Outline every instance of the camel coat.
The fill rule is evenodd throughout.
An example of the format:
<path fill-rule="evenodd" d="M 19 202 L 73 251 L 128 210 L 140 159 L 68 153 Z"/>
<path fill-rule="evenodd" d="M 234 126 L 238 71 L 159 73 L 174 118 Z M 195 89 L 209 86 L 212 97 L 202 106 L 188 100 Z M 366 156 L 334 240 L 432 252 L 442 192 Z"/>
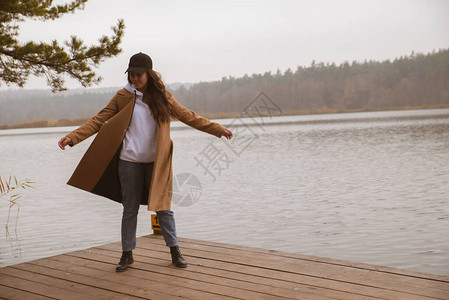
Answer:
<path fill-rule="evenodd" d="M 76 168 L 67 184 L 108 198 L 118 202 L 122 202 L 121 188 L 117 168 L 122 142 L 132 117 L 135 101 L 135 95 L 125 89 L 121 89 L 99 113 L 77 129 L 67 135 L 73 143 L 69 146 L 74 146 L 92 135 L 98 133 Z M 173 174 L 172 167 L 173 143 L 170 137 L 170 122 L 160 122 L 157 126 L 157 145 L 152 177 L 149 191 L 144 191 L 144 198 L 140 200 L 142 205 L 148 205 L 148 210 L 155 211 L 166 210 L 170 209 L 171 205 Z M 222 125 L 208 120 L 183 106 L 167 91 L 167 96 L 173 117 L 192 127 L 216 136 L 221 137 L 225 129 Z"/>

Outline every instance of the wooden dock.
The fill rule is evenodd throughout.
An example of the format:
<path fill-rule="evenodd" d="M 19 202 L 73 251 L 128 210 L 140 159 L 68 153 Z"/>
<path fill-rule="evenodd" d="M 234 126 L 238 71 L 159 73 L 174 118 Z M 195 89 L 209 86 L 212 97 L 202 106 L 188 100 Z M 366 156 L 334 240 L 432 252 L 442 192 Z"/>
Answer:
<path fill-rule="evenodd" d="M 190 265 L 185 269 L 179 269 L 171 265 L 170 254 L 161 236 L 149 235 L 138 239 L 137 248 L 134 252 L 135 262 L 127 272 L 115 273 L 115 266 L 121 255 L 120 243 L 114 243 L 37 260 L 6 267 L 0 268 L 0 298 L 9 299 L 177 299 L 183 298 L 195 299 L 368 299 L 449 299 L 449 276 L 437 275 L 332 259 L 212 242 L 180 238 L 180 249 Z"/>

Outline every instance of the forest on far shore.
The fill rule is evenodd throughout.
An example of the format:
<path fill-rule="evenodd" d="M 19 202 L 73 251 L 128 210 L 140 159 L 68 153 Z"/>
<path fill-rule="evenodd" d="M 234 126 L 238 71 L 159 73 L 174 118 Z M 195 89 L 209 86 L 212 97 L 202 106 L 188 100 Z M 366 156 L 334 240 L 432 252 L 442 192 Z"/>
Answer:
<path fill-rule="evenodd" d="M 282 109 L 284 114 L 304 114 L 361 111 L 424 108 L 449 107 L 449 48 L 426 54 L 416 53 L 385 61 L 344 62 L 340 64 L 312 62 L 310 66 L 304 67 L 300 66 L 295 70 L 289 69 L 283 72 L 244 75 L 243 77 L 225 77 L 217 81 L 168 85 L 168 88 L 179 102 L 191 109 L 210 118 L 235 117 L 262 91 Z M 11 128 L 80 125 L 100 110 L 121 87 L 116 88 L 84 90 L 56 94 L 43 90 L 25 91 L 0 91 L 0 129 Z"/>

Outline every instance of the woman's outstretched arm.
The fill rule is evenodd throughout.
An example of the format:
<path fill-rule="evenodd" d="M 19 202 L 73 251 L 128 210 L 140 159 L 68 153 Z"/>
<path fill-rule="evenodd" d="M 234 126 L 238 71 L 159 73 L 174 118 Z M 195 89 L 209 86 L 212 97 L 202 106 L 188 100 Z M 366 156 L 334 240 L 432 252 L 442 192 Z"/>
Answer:
<path fill-rule="evenodd" d="M 58 143 L 59 146 L 63 151 L 67 145 L 72 146 L 84 140 L 94 134 L 98 132 L 104 122 L 113 116 L 118 112 L 118 107 L 114 97 L 103 109 L 88 121 L 67 135 L 61 138 Z"/>
<path fill-rule="evenodd" d="M 175 118 L 190 126 L 194 128 L 219 137 L 223 136 L 228 139 L 234 137 L 231 131 L 220 124 L 215 122 L 213 122 L 206 118 L 197 114 L 194 111 L 190 110 L 182 105 L 174 98 L 170 92 L 166 90 L 168 101 L 169 99 L 170 108 L 172 113 Z"/>

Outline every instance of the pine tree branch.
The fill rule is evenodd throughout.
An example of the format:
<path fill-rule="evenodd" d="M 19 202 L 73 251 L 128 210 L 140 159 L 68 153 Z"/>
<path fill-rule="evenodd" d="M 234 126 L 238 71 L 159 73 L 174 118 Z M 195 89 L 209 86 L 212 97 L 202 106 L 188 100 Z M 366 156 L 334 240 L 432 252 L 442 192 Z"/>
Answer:
<path fill-rule="evenodd" d="M 84 86 L 90 86 L 97 83 L 102 79 L 93 72 L 93 67 L 96 67 L 107 58 L 118 55 L 121 51 L 119 46 L 124 32 L 124 20 L 119 20 L 116 26 L 112 28 L 114 35 L 110 37 L 104 36 L 99 39 L 99 45 L 87 47 L 83 42 L 75 36 L 72 36 L 71 40 L 64 43 L 68 48 L 67 50 L 54 41 L 50 44 L 29 42 L 22 46 L 18 44 L 17 40 L 10 38 L 9 42 L 1 43 L 9 39 L 0 36 L 0 59 L 4 68 L 4 72 L 0 76 L 0 80 L 8 84 L 17 84 L 22 88 L 30 74 L 38 76 L 46 76 L 48 84 L 54 92 L 65 90 L 63 76 L 64 74 L 76 79 Z"/>
<path fill-rule="evenodd" d="M 84 4 L 89 0 L 75 0 L 69 3 L 69 4 L 52 6 L 52 0 L 46 0 L 42 1 L 38 0 L 2 0 L 0 3 L 0 13 L 9 15 L 15 19 L 22 21 L 24 17 L 34 19 L 47 20 L 51 19 L 53 20 L 59 18 L 63 15 L 67 13 L 72 13 L 78 9 L 84 9 Z"/>

